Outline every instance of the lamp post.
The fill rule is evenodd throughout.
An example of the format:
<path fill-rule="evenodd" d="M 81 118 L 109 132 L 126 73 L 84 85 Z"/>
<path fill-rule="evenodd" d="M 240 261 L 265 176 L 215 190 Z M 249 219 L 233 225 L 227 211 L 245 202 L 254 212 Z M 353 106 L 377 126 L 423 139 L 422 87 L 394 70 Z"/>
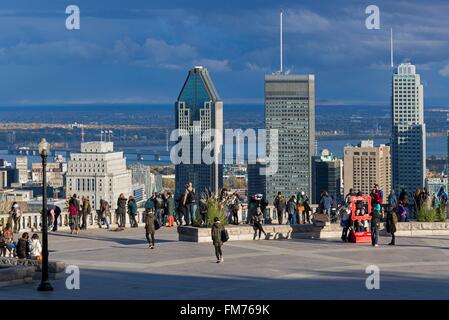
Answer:
<path fill-rule="evenodd" d="M 53 289 L 49 281 L 48 270 L 48 226 L 47 203 L 47 181 L 46 174 L 47 158 L 50 151 L 50 144 L 44 139 L 42 139 L 38 146 L 39 148 L 39 153 L 42 159 L 43 181 L 43 192 L 42 215 L 42 275 L 41 282 L 38 288 L 38 291 L 52 291 Z"/>

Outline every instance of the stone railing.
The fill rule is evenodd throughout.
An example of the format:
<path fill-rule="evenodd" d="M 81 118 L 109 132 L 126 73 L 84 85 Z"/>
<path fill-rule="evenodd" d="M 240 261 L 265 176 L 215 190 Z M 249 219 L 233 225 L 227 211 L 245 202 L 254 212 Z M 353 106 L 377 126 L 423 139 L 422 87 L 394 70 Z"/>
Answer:
<path fill-rule="evenodd" d="M 20 231 L 37 231 L 42 224 L 42 215 L 39 213 L 24 213 L 20 218 Z M 68 212 L 62 212 L 58 219 L 58 229 L 69 229 L 69 216 Z M 87 228 L 98 228 L 98 216 L 96 211 L 92 211 L 90 215 L 87 218 Z M 0 214 L 0 226 L 5 227 L 10 219 L 10 214 Z M 139 223 L 143 223 L 143 209 L 139 209 L 138 213 L 136 218 Z M 111 212 L 110 223 L 113 225 L 117 224 L 117 218 L 115 212 Z M 125 215 L 127 226 L 130 223 L 128 214 Z"/>

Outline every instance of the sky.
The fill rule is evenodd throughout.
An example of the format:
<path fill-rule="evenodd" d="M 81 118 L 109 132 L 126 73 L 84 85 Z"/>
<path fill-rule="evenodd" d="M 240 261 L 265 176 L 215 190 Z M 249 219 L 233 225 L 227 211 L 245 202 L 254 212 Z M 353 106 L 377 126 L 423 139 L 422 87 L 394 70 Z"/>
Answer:
<path fill-rule="evenodd" d="M 190 68 L 196 65 L 207 67 L 224 104 L 263 103 L 263 76 L 279 70 L 279 11 L 284 11 L 284 68 L 294 74 L 316 74 L 316 103 L 324 105 L 384 105 L 389 103 L 391 76 L 389 45 L 390 28 L 395 29 L 395 63 L 407 61 L 416 64 L 424 85 L 426 106 L 449 107 L 449 1 L 387 0 L 355 1 L 351 0 L 276 1 L 254 0 L 163 0 L 16 0 L 12 1 L 0 0 L 0 106 L 52 104 L 128 103 L 147 104 L 174 103 Z M 81 30 L 66 30 L 66 6 L 74 4 L 81 9 Z M 368 15 L 364 12 L 368 5 L 377 5 L 380 10 L 380 30 L 368 30 L 364 23 Z"/>

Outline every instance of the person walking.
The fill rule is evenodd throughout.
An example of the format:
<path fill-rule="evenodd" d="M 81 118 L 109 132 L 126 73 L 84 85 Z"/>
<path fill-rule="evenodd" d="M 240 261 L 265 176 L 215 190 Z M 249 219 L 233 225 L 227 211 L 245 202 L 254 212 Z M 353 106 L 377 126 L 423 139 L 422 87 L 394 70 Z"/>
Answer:
<path fill-rule="evenodd" d="M 168 227 L 173 227 L 175 223 L 174 224 L 175 206 L 175 202 L 173 196 L 171 192 L 167 192 L 165 196 L 165 207 L 168 220 Z"/>
<path fill-rule="evenodd" d="M 87 219 L 88 217 L 91 213 L 91 206 L 90 202 L 89 197 L 82 196 L 82 213 L 81 220 L 82 220 L 80 229 L 82 230 L 86 230 L 87 228 Z"/>
<path fill-rule="evenodd" d="M 396 226 L 398 222 L 398 218 L 396 213 L 391 205 L 388 205 L 387 207 L 386 224 L 386 228 L 387 232 L 391 234 L 392 238 L 390 243 L 388 244 L 391 245 L 395 245 L 395 238 Z"/>
<path fill-rule="evenodd" d="M 155 222 L 156 221 L 154 211 L 149 208 L 145 209 L 145 228 L 146 238 L 149 244 L 149 249 L 154 249 L 155 243 L 155 233 L 156 229 Z"/>
<path fill-rule="evenodd" d="M 71 233 L 72 235 L 73 233 L 78 234 L 79 230 L 79 215 L 80 207 L 78 199 L 76 194 L 74 194 L 69 201 L 69 222 Z"/>
<path fill-rule="evenodd" d="M 371 217 L 371 230 L 372 242 L 372 246 L 378 247 L 379 231 L 381 216 L 381 206 L 379 203 L 374 206 L 374 209 L 370 215 Z"/>
<path fill-rule="evenodd" d="M 279 191 L 273 202 L 274 206 L 276 209 L 276 211 L 278 219 L 278 222 L 281 226 L 283 223 L 283 219 L 286 208 L 286 200 L 283 194 Z"/>
<path fill-rule="evenodd" d="M 13 225 L 13 232 L 16 233 L 20 232 L 21 228 L 21 221 L 22 211 L 21 213 L 20 207 L 17 202 L 14 202 L 11 207 L 10 214 L 10 220 L 12 221 Z"/>
<path fill-rule="evenodd" d="M 156 193 L 154 199 L 156 211 L 156 217 L 158 221 L 161 226 L 164 225 L 164 218 L 165 202 L 163 197 L 162 194 L 158 193 Z"/>
<path fill-rule="evenodd" d="M 296 202 L 296 197 L 294 194 L 289 200 L 287 203 L 286 207 L 288 215 L 288 224 L 292 225 L 296 224 L 295 218 Z"/>
<path fill-rule="evenodd" d="M 60 216 L 61 212 L 62 212 L 60 207 L 56 205 L 54 205 L 52 209 L 54 212 L 54 220 L 52 232 L 56 232 L 58 228 L 58 220 Z"/>
<path fill-rule="evenodd" d="M 39 237 L 37 233 L 34 233 L 31 238 L 29 242 L 29 244 L 30 258 L 36 260 L 41 260 L 42 258 L 42 246 L 39 240 Z"/>
<path fill-rule="evenodd" d="M 137 222 L 136 217 L 138 210 L 137 205 L 133 196 L 130 195 L 128 201 L 128 213 L 130 218 L 130 222 L 131 228 L 136 228 L 138 227 L 138 223 Z"/>
<path fill-rule="evenodd" d="M 254 217 L 253 216 L 254 222 L 253 227 L 255 231 L 254 240 L 256 237 L 258 232 L 258 239 L 260 240 L 262 232 L 266 238 L 267 234 L 266 233 L 264 230 L 262 225 L 263 217 L 263 212 L 260 204 L 258 204 L 256 208 L 256 211 Z"/>
<path fill-rule="evenodd" d="M 23 233 L 21 238 L 17 241 L 16 252 L 18 259 L 27 259 L 29 255 L 30 251 L 29 250 L 29 244 L 28 239 L 29 241 L 29 236 L 27 232 L 26 232 L 24 233 Z"/>
<path fill-rule="evenodd" d="M 322 195 L 319 206 L 320 206 L 321 212 L 328 216 L 329 220 L 330 223 L 331 219 L 331 213 L 332 203 L 332 199 L 329 195 L 327 191 L 323 191 Z"/>
<path fill-rule="evenodd" d="M 222 223 L 220 221 L 218 217 L 214 217 L 214 222 L 212 226 L 211 233 L 212 240 L 215 251 L 215 254 L 217 259 L 217 263 L 221 263 L 225 260 L 223 258 L 222 247 L 223 243 L 222 238 L 222 232 L 224 231 L 224 227 Z"/>
<path fill-rule="evenodd" d="M 121 228 L 125 228 L 126 220 L 127 200 L 123 193 L 121 193 L 117 201 L 117 207 L 116 211 L 117 217 L 118 227 Z"/>

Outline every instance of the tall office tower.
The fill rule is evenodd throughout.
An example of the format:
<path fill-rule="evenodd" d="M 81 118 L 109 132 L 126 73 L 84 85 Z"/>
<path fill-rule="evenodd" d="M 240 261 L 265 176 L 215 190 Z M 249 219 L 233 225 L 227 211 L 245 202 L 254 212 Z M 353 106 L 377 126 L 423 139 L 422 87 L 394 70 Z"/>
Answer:
<path fill-rule="evenodd" d="M 385 145 L 381 145 L 375 148 L 372 140 L 366 140 L 360 142 L 358 146 L 349 146 L 344 148 L 344 195 L 348 194 L 351 188 L 356 192 L 360 192 L 364 195 L 369 195 L 375 184 L 378 184 L 383 191 L 385 200 L 391 190 L 391 164 L 390 147 Z"/>
<path fill-rule="evenodd" d="M 219 193 L 223 185 L 222 146 L 223 142 L 223 105 L 206 68 L 197 66 L 190 70 L 181 91 L 175 104 L 176 129 L 182 129 L 185 133 L 182 139 L 190 139 L 190 148 L 188 158 L 188 163 L 184 162 L 176 165 L 175 191 L 177 195 L 183 194 L 185 183 L 192 182 L 197 196 L 206 190 L 212 192 Z M 202 152 L 208 145 L 212 146 L 213 150 L 210 154 L 212 158 L 209 165 L 202 157 Z M 219 134 L 212 138 L 210 130 L 216 130 Z"/>
<path fill-rule="evenodd" d="M 27 183 L 29 179 L 28 178 L 28 158 L 24 156 L 18 156 L 20 157 L 16 157 L 16 164 L 15 166 L 17 175 L 16 180 L 16 182 L 23 184 Z"/>
<path fill-rule="evenodd" d="M 265 162 L 266 161 L 262 159 L 258 159 L 255 164 L 247 163 L 247 177 L 248 181 L 247 185 L 248 193 L 247 191 L 249 197 L 255 194 L 261 194 L 266 197 L 266 176 L 260 174 L 260 169 L 266 168 Z"/>
<path fill-rule="evenodd" d="M 392 101 L 392 165 L 393 187 L 397 193 L 404 189 L 409 192 L 414 192 L 416 188 L 423 188 L 425 179 L 426 167 L 426 130 L 424 120 L 424 114 L 423 87 L 420 81 L 420 75 L 416 73 L 416 67 L 409 63 L 404 63 L 399 65 L 397 71 L 393 76 Z"/>
<path fill-rule="evenodd" d="M 342 199 L 341 189 L 342 183 L 342 160 L 337 158 L 329 150 L 323 149 L 320 156 L 314 156 L 312 175 L 313 182 L 312 199 L 313 203 L 319 203 L 321 198 L 320 195 L 322 191 L 327 191 L 331 195 L 335 197 L 338 202 Z"/>
<path fill-rule="evenodd" d="M 315 75 L 291 75 L 281 74 L 265 75 L 265 123 L 268 134 L 275 128 L 278 132 L 278 153 L 277 157 L 278 169 L 276 174 L 266 176 L 266 186 L 267 200 L 271 202 L 279 190 L 287 197 L 303 190 L 310 196 L 312 189 L 312 158 L 315 153 Z M 266 154 L 270 155 L 270 143 L 267 137 Z"/>
<path fill-rule="evenodd" d="M 132 181 L 133 185 L 144 185 L 145 187 L 144 189 L 146 198 L 150 198 L 154 192 L 161 192 L 163 188 L 163 183 L 161 174 L 151 172 L 150 166 L 146 166 L 140 163 L 136 163 L 138 164 L 133 164 L 128 167 L 132 173 Z"/>
<path fill-rule="evenodd" d="M 122 152 L 114 152 L 113 147 L 113 142 L 87 142 L 81 144 L 81 153 L 71 153 L 66 176 L 67 194 L 70 196 L 76 193 L 80 199 L 83 196 L 89 196 L 93 209 L 99 209 L 101 199 L 108 201 L 112 209 L 117 208 L 117 200 L 122 192 L 127 198 L 132 192 L 131 171 L 127 170 L 126 165 L 126 159 Z"/>

